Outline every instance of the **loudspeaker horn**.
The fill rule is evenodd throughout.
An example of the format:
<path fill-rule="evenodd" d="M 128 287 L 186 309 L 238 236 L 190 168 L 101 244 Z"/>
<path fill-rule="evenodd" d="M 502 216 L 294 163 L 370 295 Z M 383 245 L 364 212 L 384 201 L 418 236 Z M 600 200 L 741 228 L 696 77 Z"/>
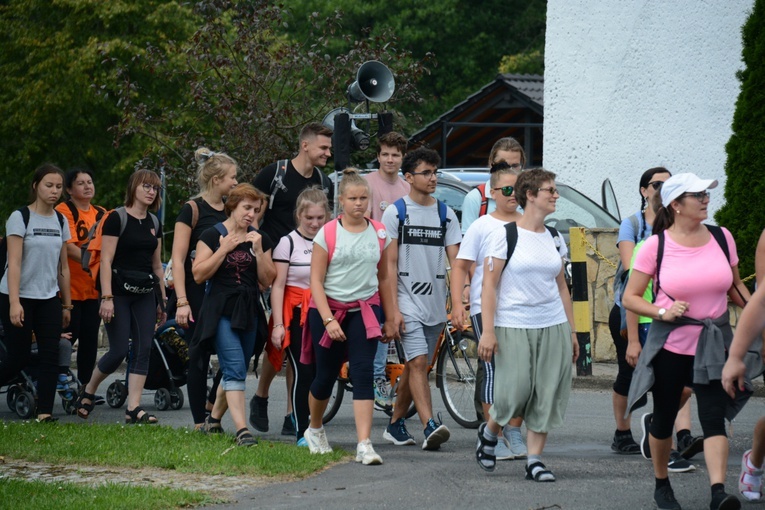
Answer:
<path fill-rule="evenodd" d="M 347 93 L 348 99 L 353 102 L 360 102 L 366 99 L 372 102 L 384 102 L 388 101 L 395 91 L 395 80 L 389 68 L 379 61 L 368 61 L 361 65 L 357 73 L 356 81 L 349 86 Z"/>
<path fill-rule="evenodd" d="M 369 135 L 356 126 L 355 122 L 351 119 L 350 124 L 351 143 L 354 149 L 365 150 L 369 147 L 370 143 Z M 322 123 L 324 125 L 335 131 L 335 117 L 339 114 L 345 114 L 349 115 L 352 113 L 347 108 L 341 107 L 332 110 L 323 118 Z"/>

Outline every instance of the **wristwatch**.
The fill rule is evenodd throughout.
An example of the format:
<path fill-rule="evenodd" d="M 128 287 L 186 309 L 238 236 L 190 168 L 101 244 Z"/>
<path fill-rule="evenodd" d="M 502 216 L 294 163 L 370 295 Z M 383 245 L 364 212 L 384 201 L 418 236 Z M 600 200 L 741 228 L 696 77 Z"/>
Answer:
<path fill-rule="evenodd" d="M 667 310 L 664 308 L 660 308 L 657 315 L 659 320 L 664 320 L 664 315 L 666 314 Z"/>

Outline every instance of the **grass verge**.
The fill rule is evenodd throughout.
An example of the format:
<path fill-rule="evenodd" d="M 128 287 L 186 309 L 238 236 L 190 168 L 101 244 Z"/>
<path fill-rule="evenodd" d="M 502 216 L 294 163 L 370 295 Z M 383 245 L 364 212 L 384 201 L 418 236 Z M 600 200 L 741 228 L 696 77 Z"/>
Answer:
<path fill-rule="evenodd" d="M 245 475 L 271 477 L 304 477 L 316 472 L 350 454 L 338 450 L 326 455 L 311 455 L 307 448 L 299 448 L 291 444 L 263 441 L 253 448 L 236 448 L 230 435 L 206 435 L 188 430 L 154 425 L 76 424 L 41 424 L 34 422 L 0 422 L 0 455 L 37 462 L 56 464 L 81 464 L 97 466 L 121 466 L 135 468 L 150 467 L 211 475 Z"/>
<path fill-rule="evenodd" d="M 47 483 L 35 481 L 0 479 L 0 493 L 3 499 L 2 506 L 6 508 L 34 508 L 38 510 L 51 509 L 76 508 L 80 510 L 97 509 L 131 509 L 144 508 L 161 509 L 186 507 L 200 505 L 209 501 L 209 497 L 203 493 L 174 489 L 110 484 L 97 488 L 70 483 Z"/>

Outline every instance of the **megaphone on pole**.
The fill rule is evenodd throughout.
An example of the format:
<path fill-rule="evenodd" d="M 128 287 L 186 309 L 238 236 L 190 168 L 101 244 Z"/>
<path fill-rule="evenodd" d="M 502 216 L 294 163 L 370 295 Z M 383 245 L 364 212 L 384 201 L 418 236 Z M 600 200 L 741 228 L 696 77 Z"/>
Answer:
<path fill-rule="evenodd" d="M 356 126 L 356 124 L 351 119 L 350 124 L 350 139 L 349 141 L 354 148 L 362 151 L 367 149 L 370 144 L 370 138 L 368 134 Z M 335 124 L 335 117 L 339 114 L 345 114 L 350 115 L 351 112 L 346 108 L 341 107 L 331 110 L 323 119 L 322 124 L 328 127 L 334 131 L 336 131 Z"/>
<path fill-rule="evenodd" d="M 395 80 L 390 70 L 382 63 L 378 61 L 368 61 L 361 65 L 357 73 L 356 81 L 349 86 L 347 93 L 348 99 L 353 102 L 360 102 L 366 100 L 373 102 L 385 102 L 389 100 L 395 90 Z"/>

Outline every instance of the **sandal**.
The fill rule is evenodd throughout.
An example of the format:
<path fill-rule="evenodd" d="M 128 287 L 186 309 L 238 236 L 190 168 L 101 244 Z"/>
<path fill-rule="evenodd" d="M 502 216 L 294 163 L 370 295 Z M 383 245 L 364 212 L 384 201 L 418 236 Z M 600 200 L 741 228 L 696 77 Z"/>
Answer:
<path fill-rule="evenodd" d="M 201 429 L 205 434 L 220 434 L 224 432 L 221 424 L 221 420 L 212 418 L 211 415 L 207 415 Z"/>
<path fill-rule="evenodd" d="M 741 464 L 741 470 L 739 478 L 738 488 L 740 493 L 747 501 L 752 502 L 762 501 L 763 497 L 762 480 L 764 469 L 756 469 L 749 468 L 747 462 L 751 454 L 750 449 L 743 454 Z"/>
<path fill-rule="evenodd" d="M 493 451 L 499 440 L 490 441 L 484 437 L 484 431 L 487 425 L 484 421 L 480 426 L 478 430 L 478 440 L 475 454 L 478 465 L 487 472 L 494 472 L 496 465 L 496 456 Z M 491 448 L 491 454 L 486 451 L 487 447 Z"/>
<path fill-rule="evenodd" d="M 75 405 L 77 416 L 83 419 L 88 419 L 90 414 L 94 410 L 96 395 L 85 392 L 85 388 L 84 386 L 76 401 Z M 88 403 L 82 402 L 85 398 L 91 402 Z"/>
<path fill-rule="evenodd" d="M 43 418 L 37 418 L 35 421 L 38 423 L 54 423 L 58 421 L 58 418 L 51 416 L 53 415 L 48 415 Z"/>
<path fill-rule="evenodd" d="M 611 447 L 612 451 L 618 454 L 625 455 L 631 455 L 640 454 L 640 446 L 635 441 L 630 431 L 622 434 L 615 434 Z"/>
<path fill-rule="evenodd" d="M 236 432 L 236 442 L 237 446 L 247 447 L 256 446 L 258 443 L 257 439 L 253 437 L 249 430 L 245 427 Z"/>
<path fill-rule="evenodd" d="M 546 467 L 542 462 L 538 461 L 526 466 L 526 480 L 532 480 L 536 482 L 555 482 L 556 480 L 554 474 L 549 470 Z"/>
<path fill-rule="evenodd" d="M 157 424 L 158 420 L 155 416 L 150 414 L 144 410 L 141 406 L 138 406 L 132 410 L 126 410 L 126 417 L 125 422 L 128 424 Z"/>

